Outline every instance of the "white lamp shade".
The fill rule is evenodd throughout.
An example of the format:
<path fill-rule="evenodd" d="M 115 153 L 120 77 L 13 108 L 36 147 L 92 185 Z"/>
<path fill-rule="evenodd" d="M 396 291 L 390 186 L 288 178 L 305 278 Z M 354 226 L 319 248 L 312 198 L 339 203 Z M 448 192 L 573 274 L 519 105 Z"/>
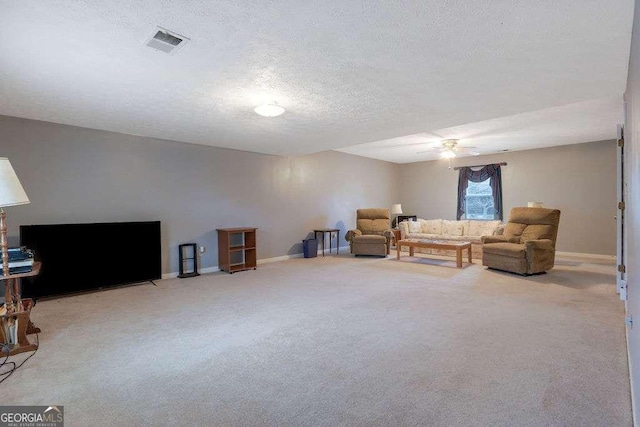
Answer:
<path fill-rule="evenodd" d="M 30 203 L 30 202 L 13 168 L 8 158 L 0 158 L 0 207 L 12 206 L 26 204 Z"/>
<path fill-rule="evenodd" d="M 394 215 L 402 214 L 403 213 L 402 211 L 401 204 L 392 204 L 391 209 L 391 214 Z"/>
<path fill-rule="evenodd" d="M 543 207 L 543 202 L 539 201 L 532 201 L 528 202 L 528 207 L 534 207 L 539 208 Z"/>

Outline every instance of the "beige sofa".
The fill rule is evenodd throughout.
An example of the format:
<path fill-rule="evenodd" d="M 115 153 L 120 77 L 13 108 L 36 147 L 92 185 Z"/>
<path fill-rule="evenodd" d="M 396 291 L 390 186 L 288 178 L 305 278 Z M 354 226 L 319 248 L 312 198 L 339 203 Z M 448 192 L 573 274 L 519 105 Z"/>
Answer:
<path fill-rule="evenodd" d="M 425 239 L 459 241 L 469 241 L 472 245 L 472 258 L 477 259 L 482 259 L 482 236 L 488 236 L 501 235 L 504 229 L 504 225 L 499 221 L 466 220 L 454 221 L 440 219 L 426 220 L 421 218 L 416 221 L 404 221 L 399 224 L 401 235 L 401 239 Z M 423 253 L 448 256 L 456 256 L 455 251 L 426 248 L 416 248 L 416 251 Z"/>

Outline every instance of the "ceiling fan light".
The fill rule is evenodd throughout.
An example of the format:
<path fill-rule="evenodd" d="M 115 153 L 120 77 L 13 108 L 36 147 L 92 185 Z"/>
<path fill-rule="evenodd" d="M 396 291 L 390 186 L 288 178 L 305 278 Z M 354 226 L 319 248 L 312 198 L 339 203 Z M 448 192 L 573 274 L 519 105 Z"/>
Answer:
<path fill-rule="evenodd" d="M 459 141 L 458 139 L 446 139 L 442 141 L 442 145 L 446 148 L 450 150 L 455 150 L 456 147 Z"/>
<path fill-rule="evenodd" d="M 254 108 L 254 112 L 262 116 L 267 117 L 275 117 L 280 115 L 284 113 L 286 109 L 274 103 L 272 104 L 265 104 L 258 106 Z"/>
<path fill-rule="evenodd" d="M 447 159 L 455 158 L 456 156 L 455 152 L 451 150 L 447 150 L 442 152 L 442 158 Z"/>

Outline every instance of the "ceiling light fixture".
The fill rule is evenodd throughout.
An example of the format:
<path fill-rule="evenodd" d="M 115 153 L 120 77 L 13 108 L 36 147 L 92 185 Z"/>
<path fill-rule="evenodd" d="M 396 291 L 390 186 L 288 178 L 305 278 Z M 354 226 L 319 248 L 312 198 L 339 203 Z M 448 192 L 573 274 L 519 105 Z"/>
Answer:
<path fill-rule="evenodd" d="M 442 158 L 447 159 L 455 158 L 456 156 L 456 155 L 454 151 L 450 149 L 446 149 L 448 150 L 443 151 L 441 155 Z"/>
<path fill-rule="evenodd" d="M 275 117 L 280 115 L 284 113 L 285 109 L 274 102 L 270 104 L 264 104 L 254 108 L 254 111 L 258 114 L 265 117 Z"/>
<path fill-rule="evenodd" d="M 454 139 L 446 139 L 442 141 L 443 148 L 442 157 L 442 158 L 449 159 L 454 158 L 456 157 L 457 145 L 459 141 L 460 140 Z"/>

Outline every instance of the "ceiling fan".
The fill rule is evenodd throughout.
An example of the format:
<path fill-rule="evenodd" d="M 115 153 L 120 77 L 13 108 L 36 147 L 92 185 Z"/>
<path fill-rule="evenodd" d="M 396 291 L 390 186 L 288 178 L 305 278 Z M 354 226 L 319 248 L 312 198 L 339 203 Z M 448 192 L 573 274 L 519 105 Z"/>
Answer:
<path fill-rule="evenodd" d="M 434 151 L 439 151 L 442 158 L 446 159 L 450 159 L 455 158 L 458 154 L 463 155 L 479 155 L 480 153 L 474 150 L 478 147 L 466 146 L 466 147 L 458 145 L 459 141 L 458 139 L 446 139 L 442 141 L 442 147 L 424 151 L 417 152 L 416 154 L 430 153 Z"/>

